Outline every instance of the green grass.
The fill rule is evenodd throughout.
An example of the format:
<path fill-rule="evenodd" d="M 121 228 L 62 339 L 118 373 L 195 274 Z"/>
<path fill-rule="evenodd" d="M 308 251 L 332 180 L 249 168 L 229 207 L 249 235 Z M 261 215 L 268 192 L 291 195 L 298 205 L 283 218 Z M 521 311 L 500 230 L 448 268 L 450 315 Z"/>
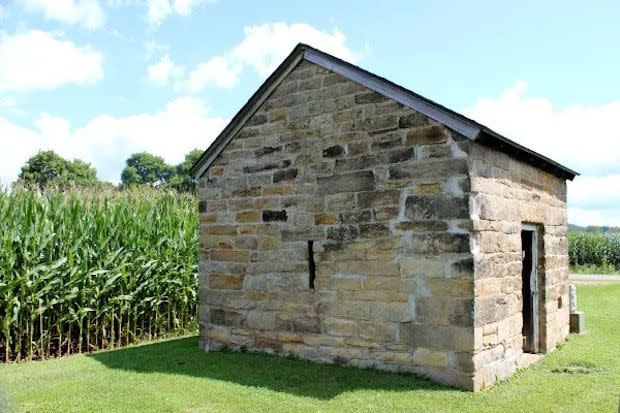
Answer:
<path fill-rule="evenodd" d="M 418 411 L 497 411 L 617 412 L 620 392 L 620 285 L 593 286 L 579 286 L 579 302 L 586 315 L 587 335 L 571 337 L 562 348 L 546 357 L 543 362 L 522 371 L 491 389 L 475 394 L 440 386 L 415 376 L 316 364 L 297 360 L 245 353 L 214 352 L 204 353 L 198 350 L 196 337 L 160 342 L 113 351 L 46 361 L 0 365 L 0 387 L 4 387 L 13 408 L 18 411 L 82 411 L 87 412 L 106 411 L 279 412 L 314 412 L 337 411 L 357 412 Z"/>
<path fill-rule="evenodd" d="M 573 266 L 571 267 L 569 272 L 572 274 L 612 274 L 610 275 L 616 274 L 620 274 L 620 271 L 610 264 L 605 263 L 601 265 L 588 264 Z"/>

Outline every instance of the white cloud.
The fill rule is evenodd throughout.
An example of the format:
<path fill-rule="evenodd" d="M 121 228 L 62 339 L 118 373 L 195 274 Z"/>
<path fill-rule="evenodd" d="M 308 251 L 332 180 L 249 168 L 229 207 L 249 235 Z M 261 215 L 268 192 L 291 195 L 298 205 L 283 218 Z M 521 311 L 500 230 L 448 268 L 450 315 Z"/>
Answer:
<path fill-rule="evenodd" d="M 172 61 L 168 55 L 164 55 L 158 62 L 151 65 L 147 68 L 148 76 L 151 81 L 156 84 L 163 86 L 167 85 L 173 78 L 178 78 L 183 72 L 183 68 L 177 65 Z"/>
<path fill-rule="evenodd" d="M 298 42 L 305 43 L 350 62 L 356 62 L 360 56 L 346 46 L 346 36 L 339 30 L 335 28 L 331 32 L 325 32 L 304 23 L 289 24 L 281 22 L 269 23 L 256 26 L 249 26 L 244 28 L 244 40 L 234 48 L 232 54 L 233 58 L 249 66 L 262 77 L 267 77 L 290 52 Z"/>
<path fill-rule="evenodd" d="M 101 6 L 99 0 L 20 0 L 26 11 L 33 12 L 42 13 L 45 19 L 50 20 L 55 20 L 69 24 L 80 24 L 89 29 L 93 29 L 100 28 L 104 22 L 104 14 Z"/>
<path fill-rule="evenodd" d="M 216 56 L 204 63 L 199 64 L 189 75 L 186 84 L 186 88 L 191 92 L 198 93 L 206 87 L 232 88 L 238 84 L 239 76 L 242 70 L 242 66 L 238 63 L 234 63 L 229 59 L 220 56 Z"/>
<path fill-rule="evenodd" d="M 78 46 L 66 38 L 64 34 L 33 30 L 27 32 L 9 35 L 0 31 L 0 92 L 7 91 L 26 91 L 40 89 L 52 89 L 67 84 L 74 84 L 79 85 L 95 83 L 103 77 L 102 56 L 100 52 L 96 51 L 90 46 Z"/>
<path fill-rule="evenodd" d="M 205 3 L 214 3 L 216 0 L 147 0 L 147 19 L 150 24 L 154 26 L 161 24 L 169 15 L 174 13 L 183 16 L 189 16 L 192 12 L 193 8 Z"/>
<path fill-rule="evenodd" d="M 494 129 L 501 134 L 510 138 L 581 173 L 568 187 L 569 211 L 569 222 L 579 224 L 620 225 L 620 164 L 617 157 L 620 152 L 620 132 L 615 124 L 620 117 L 620 100 L 598 105 L 575 105 L 560 109 L 554 106 L 548 99 L 526 96 L 527 83 L 523 81 L 519 81 L 495 98 L 479 98 L 473 106 L 465 110 L 464 114 Z"/>
<path fill-rule="evenodd" d="M 73 129 L 68 121 L 61 117 L 44 114 L 39 117 L 32 129 L 17 126 L 0 117 L 0 139 L 4 140 L 1 145 L 8 151 L 0 165 L 0 182 L 6 184 L 15 180 L 21 167 L 27 159 L 38 151 L 50 149 L 69 159 L 78 158 L 91 163 L 98 169 L 100 179 L 118 182 L 125 161 L 131 153 L 145 151 L 162 156 L 168 163 L 179 163 L 186 153 L 195 148 L 206 148 L 225 125 L 226 119 L 211 115 L 209 107 L 200 100 L 189 97 L 180 97 L 166 105 L 161 111 L 122 117 L 116 117 L 101 115 L 79 128 Z"/>
<path fill-rule="evenodd" d="M 250 69 L 263 78 L 267 77 L 293 49 L 298 42 L 306 43 L 350 62 L 356 62 L 360 56 L 346 45 L 346 36 L 336 28 L 331 31 L 323 31 L 304 23 L 290 24 L 279 22 L 245 27 L 243 40 L 224 55 L 212 57 L 208 61 L 201 63 L 190 72 L 188 79 L 178 84 L 178 88 L 193 93 L 197 93 L 208 87 L 230 88 L 238 84 L 241 73 L 246 69 Z"/>

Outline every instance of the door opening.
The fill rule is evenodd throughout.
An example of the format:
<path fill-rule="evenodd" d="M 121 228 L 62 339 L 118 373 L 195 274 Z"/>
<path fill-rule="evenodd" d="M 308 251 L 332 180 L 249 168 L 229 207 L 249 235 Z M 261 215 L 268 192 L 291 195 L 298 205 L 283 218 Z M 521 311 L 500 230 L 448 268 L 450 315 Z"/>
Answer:
<path fill-rule="evenodd" d="M 523 323 L 522 329 L 523 341 L 523 351 L 529 353 L 538 353 L 538 273 L 537 269 L 538 265 L 538 241 L 536 228 L 532 226 L 524 225 L 521 233 L 522 249 L 522 305 Z"/>

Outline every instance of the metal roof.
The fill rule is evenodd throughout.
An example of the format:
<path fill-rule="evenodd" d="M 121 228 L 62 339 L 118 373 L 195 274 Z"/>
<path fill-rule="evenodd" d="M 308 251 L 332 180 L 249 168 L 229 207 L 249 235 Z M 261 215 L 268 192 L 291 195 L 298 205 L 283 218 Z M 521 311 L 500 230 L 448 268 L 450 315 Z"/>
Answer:
<path fill-rule="evenodd" d="M 349 79 L 401 103 L 406 106 L 440 123 L 471 140 L 494 148 L 522 161 L 554 174 L 560 178 L 572 180 L 578 173 L 505 137 L 485 126 L 388 80 L 340 59 L 304 44 L 299 43 L 296 47 L 250 98 L 193 166 L 191 172 L 196 177 L 200 177 L 213 161 L 288 74 L 304 59 Z"/>

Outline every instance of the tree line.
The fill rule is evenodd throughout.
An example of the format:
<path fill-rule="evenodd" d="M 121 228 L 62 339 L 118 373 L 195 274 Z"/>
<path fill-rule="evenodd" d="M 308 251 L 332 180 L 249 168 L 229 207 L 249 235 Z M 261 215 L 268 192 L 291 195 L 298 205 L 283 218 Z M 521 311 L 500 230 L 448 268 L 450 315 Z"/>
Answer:
<path fill-rule="evenodd" d="M 184 161 L 176 165 L 168 165 L 163 158 L 146 152 L 134 153 L 126 160 L 126 164 L 122 172 L 119 187 L 124 188 L 134 186 L 146 186 L 158 188 L 172 189 L 182 192 L 194 192 L 196 184 L 195 179 L 191 176 L 190 169 L 202 154 L 201 150 L 195 149 L 185 155 Z M 30 158 L 22 167 L 18 179 L 18 184 L 38 187 L 42 189 L 51 186 L 58 188 L 75 187 L 94 187 L 113 186 L 112 183 L 99 180 L 96 169 L 90 164 L 78 159 L 70 161 L 49 150 L 40 152 Z"/>

